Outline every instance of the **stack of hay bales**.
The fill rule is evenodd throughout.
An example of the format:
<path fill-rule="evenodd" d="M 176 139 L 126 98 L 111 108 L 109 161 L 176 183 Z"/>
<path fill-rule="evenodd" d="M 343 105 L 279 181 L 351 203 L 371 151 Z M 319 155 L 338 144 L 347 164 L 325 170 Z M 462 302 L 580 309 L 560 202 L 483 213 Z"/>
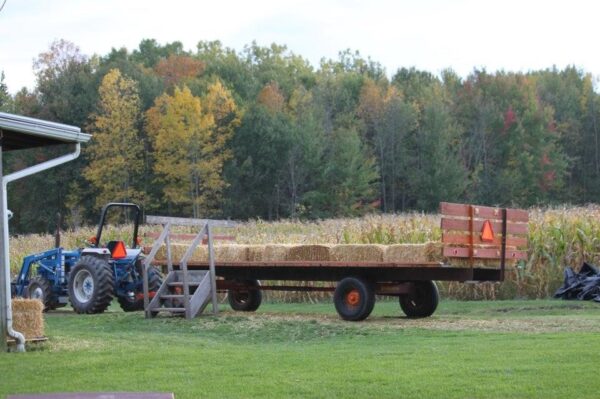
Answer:
<path fill-rule="evenodd" d="M 443 256 L 443 244 L 438 242 L 431 242 L 423 244 L 397 244 L 391 245 L 369 244 L 340 244 L 336 245 L 278 244 L 256 245 L 241 245 L 231 244 L 214 246 L 215 252 L 215 261 L 220 262 L 266 262 L 289 261 L 313 261 L 356 262 L 412 264 L 439 263 L 459 267 L 470 267 L 470 261 L 465 258 L 447 258 Z M 198 245 L 189 261 L 208 262 L 208 249 L 206 245 Z M 186 244 L 171 244 L 172 261 L 177 262 L 181 260 L 188 248 Z M 496 259 L 476 259 L 473 265 L 477 267 L 498 267 L 500 261 Z M 166 260 L 166 247 L 162 246 L 156 256 L 156 260 Z M 515 263 L 507 260 L 507 266 Z"/>
<path fill-rule="evenodd" d="M 215 261 L 220 262 L 247 262 L 307 261 L 364 262 L 411 263 L 442 262 L 442 246 L 437 243 L 428 243 L 426 244 L 403 244 L 391 245 L 369 244 L 340 244 L 336 245 L 306 244 L 229 245 L 215 245 Z M 202 245 L 196 248 L 190 260 L 198 262 L 208 262 L 208 246 Z M 177 262 L 181 260 L 188 248 L 186 244 L 171 244 L 172 261 Z M 166 247 L 162 246 L 156 256 L 156 260 L 167 260 Z"/>
<path fill-rule="evenodd" d="M 13 326 L 14 330 L 23 333 L 26 339 L 35 339 L 44 337 L 44 323 L 43 312 L 44 306 L 41 301 L 34 299 L 26 299 L 16 298 L 12 300 Z"/>

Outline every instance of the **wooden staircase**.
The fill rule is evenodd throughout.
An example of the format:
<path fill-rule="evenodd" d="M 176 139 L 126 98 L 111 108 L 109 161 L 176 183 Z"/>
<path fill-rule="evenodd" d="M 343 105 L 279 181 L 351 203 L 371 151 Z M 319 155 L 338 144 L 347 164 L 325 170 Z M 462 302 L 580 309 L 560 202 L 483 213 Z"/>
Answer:
<path fill-rule="evenodd" d="M 143 275 L 144 283 L 144 306 L 146 318 L 154 317 L 160 312 L 166 312 L 176 315 L 182 315 L 189 319 L 193 318 L 203 312 L 209 302 L 212 302 L 212 311 L 216 316 L 218 309 L 215 274 L 213 238 L 209 221 L 205 223 L 193 240 L 180 261 L 180 270 L 174 270 L 171 256 L 170 233 L 172 222 L 167 220 L 159 237 L 154 243 L 150 252 L 144 261 Z M 148 270 L 157 252 L 164 242 L 166 246 L 168 266 L 168 273 L 161 286 L 156 292 L 153 298 L 149 298 L 148 285 Z M 207 242 L 209 250 L 209 270 L 195 271 L 188 271 L 187 264 L 197 246 L 202 243 L 204 236 L 208 238 Z M 160 218 L 161 222 L 167 218 Z"/>
<path fill-rule="evenodd" d="M 179 270 L 169 272 L 162 285 L 150 302 L 148 308 L 152 317 L 159 312 L 169 312 L 173 314 L 184 314 L 186 318 L 192 318 L 201 313 L 210 301 L 211 295 L 211 273 L 208 271 L 188 271 L 187 279 L 184 276 L 184 272 Z M 186 298 L 184 280 L 187 280 L 188 294 L 187 299 Z"/>

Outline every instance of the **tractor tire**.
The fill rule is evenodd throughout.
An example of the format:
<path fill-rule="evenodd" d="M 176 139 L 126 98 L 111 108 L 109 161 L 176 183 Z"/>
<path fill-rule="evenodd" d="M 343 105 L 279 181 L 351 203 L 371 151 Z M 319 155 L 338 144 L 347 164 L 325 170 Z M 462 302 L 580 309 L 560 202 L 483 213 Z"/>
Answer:
<path fill-rule="evenodd" d="M 111 302 L 114 295 L 115 287 L 114 277 L 112 269 L 106 260 L 91 256 L 82 256 L 73 268 L 69 274 L 68 291 L 70 301 L 75 312 L 82 314 L 94 314 L 104 312 Z"/>
<path fill-rule="evenodd" d="M 128 312 L 144 310 L 144 301 L 143 297 L 138 299 L 138 293 L 134 293 L 133 297 L 126 295 L 117 297 L 119 303 L 123 311 Z M 149 292 L 155 292 L 159 289 L 163 282 L 161 274 L 158 269 L 154 267 L 150 267 L 148 270 L 148 286 Z"/>
<path fill-rule="evenodd" d="M 228 300 L 230 305 L 233 310 L 239 311 L 252 312 L 258 309 L 262 301 L 262 293 L 259 289 L 237 290 L 230 290 L 228 292 Z M 238 283 L 242 283 L 250 287 L 260 287 L 260 282 L 257 280 L 247 280 L 243 281 L 238 281 Z"/>
<path fill-rule="evenodd" d="M 439 302 L 439 292 L 436 284 L 432 281 L 414 281 L 414 293 L 409 295 L 401 296 L 399 300 L 401 308 L 408 318 L 423 318 L 431 316 L 435 311 Z"/>
<path fill-rule="evenodd" d="M 334 293 L 334 303 L 337 312 L 342 319 L 349 321 L 361 321 L 367 318 L 371 313 L 374 307 L 375 301 L 375 291 L 373 285 L 363 279 L 354 277 L 346 277 L 339 282 Z"/>
<path fill-rule="evenodd" d="M 45 278 L 40 276 L 34 276 L 30 281 L 25 291 L 25 297 L 27 298 L 40 300 L 44 306 L 44 312 L 55 309 L 59 306 L 58 302 L 53 294 L 51 282 Z"/>

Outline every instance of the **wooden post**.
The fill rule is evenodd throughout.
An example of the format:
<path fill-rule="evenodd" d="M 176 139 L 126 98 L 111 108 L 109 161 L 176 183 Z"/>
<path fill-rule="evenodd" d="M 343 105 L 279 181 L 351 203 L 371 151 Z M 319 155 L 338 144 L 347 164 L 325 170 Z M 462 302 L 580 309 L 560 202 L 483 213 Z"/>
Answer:
<path fill-rule="evenodd" d="M 5 264 L 4 253 L 4 239 L 0 239 L 0 258 L 1 256 L 0 265 L 0 352 L 7 352 L 7 338 L 8 334 L 7 329 L 7 318 L 8 306 L 11 306 L 10 301 L 7 304 L 6 295 L 7 295 L 6 288 L 8 282 L 4 281 L 5 272 L 5 268 L 9 268 L 11 266 Z M 1 184 L 1 178 L 3 177 L 2 162 L 2 143 L 0 140 L 0 206 L 1 208 L 4 201 L 4 196 L 6 195 L 3 184 Z M 0 234 L 2 234 L 2 230 L 1 230 L 8 221 L 4 212 L 0 209 Z"/>
<path fill-rule="evenodd" d="M 218 303 L 216 283 L 215 258 L 213 243 L 213 238 L 211 229 L 210 224 L 207 224 L 208 247 L 209 249 L 209 268 L 211 283 L 211 293 L 213 313 L 214 315 L 218 315 Z"/>

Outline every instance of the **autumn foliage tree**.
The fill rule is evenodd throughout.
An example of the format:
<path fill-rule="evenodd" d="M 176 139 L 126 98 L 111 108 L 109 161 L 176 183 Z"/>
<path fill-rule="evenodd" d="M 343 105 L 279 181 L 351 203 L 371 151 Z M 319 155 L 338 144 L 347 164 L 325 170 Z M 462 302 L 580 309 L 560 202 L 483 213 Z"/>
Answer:
<path fill-rule="evenodd" d="M 164 94 L 157 99 L 154 106 L 147 113 L 147 129 L 152 141 L 155 159 L 154 168 L 158 182 L 162 187 L 166 200 L 197 217 L 218 214 L 225 184 L 222 174 L 224 161 L 230 157 L 230 152 L 225 149 L 225 145 L 231 136 L 233 129 L 239 122 L 235 105 L 230 95 L 220 83 L 214 83 L 209 89 L 208 95 L 203 99 L 193 96 L 188 87 L 176 88 L 173 95 Z"/>
<path fill-rule="evenodd" d="M 205 63 L 186 55 L 178 55 L 172 54 L 167 58 L 163 58 L 155 67 L 156 73 L 163 78 L 166 86 L 170 88 L 171 87 L 187 80 L 195 78 L 202 74 L 205 68 Z"/>
<path fill-rule="evenodd" d="M 96 207 L 100 207 L 109 201 L 145 203 L 145 194 L 141 189 L 144 166 L 144 150 L 138 129 L 140 114 L 140 100 L 135 82 L 121 75 L 120 70 L 114 69 L 106 74 L 99 89 L 99 95 L 98 112 L 93 115 L 89 131 L 93 136 L 91 144 L 87 148 L 87 156 L 90 164 L 84 169 L 84 175 L 96 192 L 95 201 Z"/>

